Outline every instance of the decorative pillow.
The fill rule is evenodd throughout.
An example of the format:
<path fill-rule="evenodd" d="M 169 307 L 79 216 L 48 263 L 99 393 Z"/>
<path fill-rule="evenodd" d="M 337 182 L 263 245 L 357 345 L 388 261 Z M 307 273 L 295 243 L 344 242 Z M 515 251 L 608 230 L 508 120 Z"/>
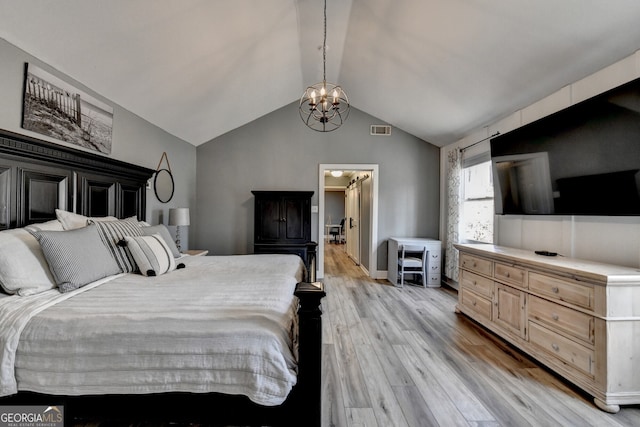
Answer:
<path fill-rule="evenodd" d="M 142 228 L 138 223 L 137 219 L 129 220 L 131 219 L 111 221 L 95 221 L 90 219 L 90 223 L 95 224 L 97 227 L 103 242 L 115 260 L 121 271 L 127 273 L 136 271 L 136 263 L 129 249 L 124 245 L 119 245 L 119 243 L 126 236 L 142 236 Z"/>
<path fill-rule="evenodd" d="M 84 215 L 78 214 L 72 212 L 56 209 L 55 211 L 57 219 L 62 223 L 64 230 L 70 230 L 84 227 L 88 225 L 89 220 L 98 221 L 115 221 L 118 219 L 112 216 L 100 217 L 88 217 Z"/>
<path fill-rule="evenodd" d="M 0 231 L 0 285 L 7 294 L 18 294 L 22 296 L 31 295 L 55 288 L 56 284 L 42 250 L 36 238 L 23 228 Z"/>
<path fill-rule="evenodd" d="M 66 292 L 74 290 L 94 281 L 119 273 L 120 269 L 102 241 L 96 226 L 88 226 L 82 228 L 65 231 L 34 231 L 34 235 L 38 240 L 60 292 Z"/>
<path fill-rule="evenodd" d="M 26 230 L 30 232 L 35 231 L 63 231 L 64 229 L 62 224 L 58 219 L 52 220 L 40 223 L 31 224 L 25 227 Z"/>
<path fill-rule="evenodd" d="M 140 271 L 145 276 L 156 276 L 170 272 L 176 268 L 176 264 L 174 256 L 164 239 L 159 233 L 155 234 L 135 237 L 127 236 L 124 238 L 128 247 L 131 252 Z"/>
<path fill-rule="evenodd" d="M 142 227 L 142 234 L 146 236 L 155 234 L 159 234 L 165 241 L 165 242 L 170 249 L 174 257 L 177 258 L 181 257 L 182 255 L 177 248 L 173 240 L 167 227 L 163 224 L 159 224 L 154 226 Z"/>

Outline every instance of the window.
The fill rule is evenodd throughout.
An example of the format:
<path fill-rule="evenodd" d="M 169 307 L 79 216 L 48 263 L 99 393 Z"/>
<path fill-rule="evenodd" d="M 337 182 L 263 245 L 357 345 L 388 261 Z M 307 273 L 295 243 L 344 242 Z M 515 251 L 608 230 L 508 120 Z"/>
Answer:
<path fill-rule="evenodd" d="M 486 155 L 479 158 L 463 159 L 462 180 L 462 192 L 463 196 L 460 223 L 461 240 L 486 243 L 493 243 L 493 226 L 494 214 L 493 189 L 491 165 L 491 161 L 486 159 Z"/>

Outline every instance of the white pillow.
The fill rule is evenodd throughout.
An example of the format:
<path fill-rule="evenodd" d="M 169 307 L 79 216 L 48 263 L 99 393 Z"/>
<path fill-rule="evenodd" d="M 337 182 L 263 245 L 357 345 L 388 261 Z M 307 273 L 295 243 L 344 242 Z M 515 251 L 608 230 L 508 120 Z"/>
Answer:
<path fill-rule="evenodd" d="M 64 229 L 61 222 L 57 220 L 52 220 L 40 223 L 31 224 L 25 227 L 26 230 L 30 232 L 37 231 L 63 231 Z"/>
<path fill-rule="evenodd" d="M 56 209 L 55 211 L 57 219 L 61 222 L 64 230 L 70 230 L 80 228 L 87 226 L 90 219 L 96 221 L 114 221 L 118 219 L 112 216 L 100 217 L 88 217 L 84 215 L 78 214 L 72 212 Z"/>
<path fill-rule="evenodd" d="M 0 231 L 0 284 L 6 293 L 24 296 L 31 295 L 55 288 L 55 282 L 43 252 L 36 238 L 23 228 Z"/>
<path fill-rule="evenodd" d="M 170 272 L 176 268 L 176 262 L 171 250 L 161 235 L 156 233 L 148 236 L 125 236 L 124 239 L 141 273 L 145 276 L 156 276 Z"/>

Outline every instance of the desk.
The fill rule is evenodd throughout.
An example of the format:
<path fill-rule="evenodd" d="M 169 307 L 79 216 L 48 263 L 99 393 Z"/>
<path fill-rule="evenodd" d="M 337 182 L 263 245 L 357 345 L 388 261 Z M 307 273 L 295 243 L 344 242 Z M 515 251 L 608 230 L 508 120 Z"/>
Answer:
<path fill-rule="evenodd" d="M 427 262 L 425 263 L 424 278 L 427 287 L 439 287 L 441 280 L 441 241 L 428 238 L 393 237 L 388 239 L 388 272 L 387 279 L 396 286 L 398 285 L 398 254 L 400 246 L 404 244 L 427 247 Z"/>

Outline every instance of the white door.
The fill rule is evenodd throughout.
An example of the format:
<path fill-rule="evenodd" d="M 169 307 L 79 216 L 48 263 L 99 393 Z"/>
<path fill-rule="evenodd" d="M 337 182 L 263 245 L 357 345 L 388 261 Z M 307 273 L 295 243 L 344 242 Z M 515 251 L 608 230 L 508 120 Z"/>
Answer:
<path fill-rule="evenodd" d="M 346 227 L 347 245 L 347 253 L 359 266 L 360 260 L 360 230 L 359 226 L 360 218 L 360 183 L 352 186 L 347 190 L 347 215 L 345 227 Z"/>

